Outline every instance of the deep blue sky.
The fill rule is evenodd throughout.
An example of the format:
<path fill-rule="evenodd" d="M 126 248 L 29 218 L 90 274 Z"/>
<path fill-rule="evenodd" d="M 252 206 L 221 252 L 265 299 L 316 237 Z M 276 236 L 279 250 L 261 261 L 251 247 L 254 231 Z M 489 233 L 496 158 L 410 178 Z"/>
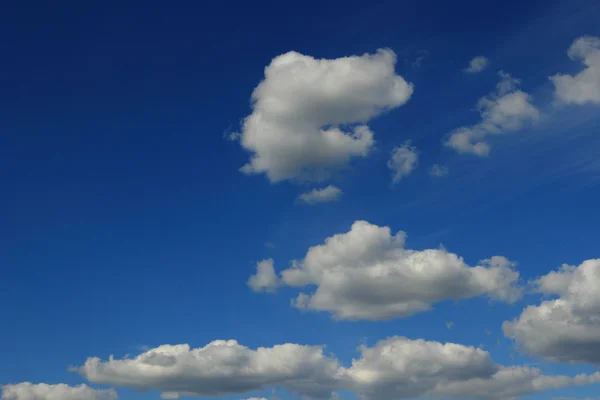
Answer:
<path fill-rule="evenodd" d="M 600 165 L 590 162 L 586 171 L 574 167 L 561 176 L 560 167 L 600 154 L 600 120 L 594 107 L 580 107 L 542 129 L 499 137 L 489 159 L 461 156 L 440 145 L 443 136 L 457 126 L 476 123 L 475 101 L 493 89 L 499 68 L 514 74 L 542 107 L 552 101 L 549 76 L 557 72 L 574 73 L 581 67 L 565 54 L 575 37 L 600 34 L 600 12 L 593 1 L 342 1 L 319 2 L 151 2 L 11 2 L 0 11 L 0 259 L 1 276 L 0 383 L 28 381 L 77 384 L 84 381 L 66 368 L 90 357 L 136 353 L 140 347 L 183 342 L 199 347 L 212 340 L 233 338 L 249 346 L 289 342 L 325 344 L 345 362 L 353 358 L 356 345 L 396 334 L 474 345 L 485 344 L 497 362 L 511 364 L 512 344 L 502 337 L 501 322 L 518 315 L 528 300 L 512 305 L 494 304 L 490 313 L 486 300 L 470 300 L 458 308 L 449 303 L 438 304 L 435 311 L 389 322 L 364 323 L 336 322 L 323 313 L 302 313 L 289 307 L 290 290 L 269 297 L 251 293 L 245 282 L 259 260 L 272 256 L 281 269 L 329 235 L 346 231 L 358 218 L 407 232 L 410 249 L 444 246 L 472 263 L 496 254 L 516 260 L 526 280 L 566 263 L 573 264 L 598 256 Z M 369 123 L 377 138 L 377 150 L 335 183 L 346 192 L 340 202 L 312 207 L 298 207 L 293 200 L 303 188 L 288 182 L 270 184 L 264 176 L 248 176 L 238 172 L 249 156 L 238 144 L 224 139 L 225 133 L 238 130 L 241 119 L 250 113 L 250 96 L 272 58 L 290 50 L 324 59 L 375 51 L 386 46 L 398 54 L 397 72 L 415 85 L 415 94 L 407 104 Z M 392 147 L 410 138 L 421 154 L 419 169 L 392 189 L 385 162 Z M 493 61 L 489 70 L 467 77 L 461 70 L 479 53 Z M 426 170 L 433 162 L 450 166 L 446 179 L 430 180 Z M 158 393 L 134 394 L 124 390 L 121 398 L 158 398 Z M 429 54 L 418 68 L 411 65 L 423 49 Z M 567 392 L 584 395 L 594 393 L 592 387 Z M 549 365 L 547 371 L 571 371 L 565 367 Z M 444 321 L 454 321 L 455 327 L 448 331 Z"/>

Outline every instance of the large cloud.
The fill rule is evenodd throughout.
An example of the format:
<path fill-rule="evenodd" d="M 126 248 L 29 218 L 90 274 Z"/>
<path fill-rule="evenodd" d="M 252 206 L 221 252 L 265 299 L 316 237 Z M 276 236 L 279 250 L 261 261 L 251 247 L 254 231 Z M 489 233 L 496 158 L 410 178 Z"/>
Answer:
<path fill-rule="evenodd" d="M 505 335 L 516 340 L 517 344 L 526 352 L 554 361 L 590 363 L 600 365 L 600 259 L 590 259 L 577 266 L 564 266 L 558 271 L 552 272 L 540 278 L 535 282 L 539 291 L 548 295 L 558 295 L 555 299 L 543 301 L 538 305 L 527 307 L 516 320 L 504 322 L 503 327 Z"/>
<path fill-rule="evenodd" d="M 252 93 L 253 111 L 244 121 L 240 137 L 241 145 L 252 154 L 250 161 L 241 170 L 249 174 L 266 174 L 272 183 L 288 179 L 320 181 L 326 179 L 335 171 L 345 166 L 352 157 L 365 157 L 374 143 L 373 134 L 365 124 L 370 119 L 386 111 L 404 104 L 411 96 L 413 89 L 402 77 L 395 74 L 396 55 L 390 50 L 380 50 L 376 53 L 333 59 L 317 59 L 291 51 L 273 59 L 270 65 L 265 68 L 265 78 Z M 342 127 L 348 124 L 359 124 L 348 130 Z"/>
<path fill-rule="evenodd" d="M 550 77 L 555 86 L 555 98 L 559 103 L 580 105 L 588 103 L 596 104 L 600 104 L 600 37 L 583 36 L 575 40 L 568 51 L 568 56 L 573 60 L 582 62 L 585 66 L 584 70 L 573 76 L 572 75 L 558 74 Z"/>
<path fill-rule="evenodd" d="M 335 386 L 340 367 L 337 361 L 326 356 L 321 346 L 305 346 L 294 344 L 284 344 L 266 348 L 251 349 L 241 345 L 233 340 L 216 340 L 203 347 L 191 349 L 189 345 L 164 345 L 150 350 L 134 358 L 101 360 L 97 358 L 89 358 L 84 365 L 74 370 L 91 382 L 130 387 L 139 390 L 158 389 L 166 397 L 175 398 L 179 395 L 210 397 L 228 394 L 238 394 L 261 390 L 271 386 L 282 386 L 301 394 L 313 397 L 326 397 Z"/>
<path fill-rule="evenodd" d="M 117 399 L 116 393 L 112 390 L 95 390 L 86 385 L 82 385 L 74 387 L 63 384 L 57 384 L 53 385 L 41 383 L 37 384 L 26 382 L 2 386 L 2 400 L 113 400 Z"/>
<path fill-rule="evenodd" d="M 467 298 L 484 295 L 494 299 L 511 302 L 519 297 L 521 291 L 516 285 L 520 276 L 512 263 L 503 257 L 497 256 L 483 261 L 478 266 L 470 267 L 458 256 L 443 249 L 411 250 L 405 248 L 405 232 L 399 232 L 392 236 L 390 227 L 382 227 L 363 221 L 356 221 L 347 233 L 337 234 L 326 239 L 324 244 L 310 248 L 303 260 L 293 262 L 291 268 L 282 271 L 280 283 L 295 287 L 316 286 L 316 291 L 311 294 L 300 294 L 294 302 L 296 307 L 329 312 L 339 319 L 364 320 L 380 320 L 406 316 L 431 309 L 433 303 L 450 299 Z"/>
<path fill-rule="evenodd" d="M 445 144 L 460 153 L 470 153 L 479 156 L 487 156 L 490 151 L 490 146 L 484 139 L 491 134 L 501 134 L 521 129 L 526 123 L 538 120 L 541 112 L 531 103 L 531 96 L 518 88 L 520 81 L 501 71 L 500 72 L 501 81 L 497 84 L 496 91 L 480 99 L 476 107 L 481 116 L 481 121 L 476 125 L 461 127 L 451 133 Z"/>
<path fill-rule="evenodd" d="M 553 388 L 594 383 L 600 380 L 600 373 L 593 375 L 584 375 L 574 378 L 563 376 L 545 376 L 537 369 L 522 367 L 504 367 L 493 363 L 488 352 L 477 348 L 457 344 L 418 340 L 412 340 L 402 337 L 394 337 L 381 341 L 371 348 L 361 347 L 361 357 L 354 361 L 346 373 L 353 390 L 371 400 L 385 400 L 395 398 L 415 398 L 419 397 L 440 398 L 470 398 L 491 399 L 508 398 Z"/>
<path fill-rule="evenodd" d="M 90 381 L 129 387 L 139 390 L 158 389 L 164 398 L 177 398 L 182 395 L 209 397 L 225 394 L 243 394 L 273 387 L 281 387 L 307 397 L 329 398 L 335 390 L 352 391 L 366 400 L 400 399 L 422 397 L 447 398 L 506 398 L 548 389 L 580 384 L 589 384 L 598 381 L 600 373 L 573 378 L 564 376 L 544 376 L 539 370 L 521 367 L 504 367 L 493 363 L 488 352 L 472 347 L 457 344 L 412 340 L 402 337 L 392 337 L 377 343 L 372 347 L 360 346 L 360 357 L 353 360 L 349 367 L 344 367 L 334 358 L 325 356 L 321 347 L 286 344 L 252 350 L 233 341 L 215 341 L 202 348 L 192 350 L 186 345 L 156 347 L 135 358 L 103 361 L 92 357 L 81 367 L 76 370 Z"/>

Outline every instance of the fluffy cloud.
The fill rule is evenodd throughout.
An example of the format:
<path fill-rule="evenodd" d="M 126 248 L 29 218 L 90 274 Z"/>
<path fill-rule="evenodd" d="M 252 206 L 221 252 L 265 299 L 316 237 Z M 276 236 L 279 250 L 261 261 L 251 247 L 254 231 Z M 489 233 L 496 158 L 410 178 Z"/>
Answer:
<path fill-rule="evenodd" d="M 440 165 L 436 164 L 435 164 L 431 167 L 430 171 L 430 175 L 434 177 L 442 177 L 448 174 L 449 171 L 447 166 Z"/>
<path fill-rule="evenodd" d="M 583 36 L 575 40 L 568 51 L 568 55 L 572 60 L 582 62 L 585 66 L 584 70 L 573 76 L 572 75 L 558 74 L 550 77 L 555 86 L 555 98 L 558 103 L 582 105 L 587 103 L 600 104 L 600 37 Z"/>
<path fill-rule="evenodd" d="M 273 386 L 281 386 L 308 397 L 328 397 L 337 384 L 341 370 L 338 361 L 324 355 L 322 346 L 306 346 L 288 343 L 267 348 L 261 347 L 254 350 L 241 345 L 234 340 L 216 340 L 203 347 L 191 349 L 188 344 L 176 345 L 163 345 L 145 352 L 134 358 L 116 359 L 112 357 L 107 361 L 103 361 L 98 358 L 89 358 L 83 366 L 72 369 L 91 382 L 101 383 L 133 388 L 137 390 L 157 389 L 163 393 L 163 397 L 174 398 L 185 395 L 203 397 L 211 397 L 229 394 L 241 394 L 261 390 Z"/>
<path fill-rule="evenodd" d="M 344 367 L 335 358 L 324 356 L 322 347 L 286 344 L 252 350 L 233 341 L 215 341 L 202 348 L 190 349 L 188 345 L 169 346 L 165 345 L 150 350 L 133 359 L 115 359 L 111 357 L 107 362 L 93 357 L 76 370 L 90 381 L 129 387 L 139 390 L 157 389 L 162 392 L 162 397 L 173 399 L 186 395 L 203 397 L 230 394 L 239 395 L 272 387 L 281 387 L 307 397 L 329 398 L 335 390 L 352 391 L 365 400 L 378 400 L 426 397 L 443 398 L 475 398 L 488 399 L 507 398 L 553 388 L 594 383 L 600 379 L 600 373 L 575 377 L 542 375 L 539 370 L 521 367 L 504 367 L 493 363 L 488 352 L 477 348 L 456 344 L 410 339 L 403 337 L 392 337 L 376 343 L 373 347 L 361 346 L 359 358 L 353 360 L 349 367 Z"/>
<path fill-rule="evenodd" d="M 538 305 L 527 307 L 517 319 L 503 323 L 503 328 L 505 335 L 516 340 L 521 349 L 531 354 L 537 355 L 553 361 L 590 363 L 600 365 L 600 259 L 590 259 L 577 266 L 564 266 L 559 270 L 541 277 L 534 283 L 541 293 L 558 296 L 557 298 L 543 301 Z"/>
<path fill-rule="evenodd" d="M 249 279 L 247 283 L 252 290 L 256 292 L 272 292 L 276 290 L 279 285 L 279 280 L 275 272 L 272 258 L 267 260 L 263 260 L 257 263 L 257 270 L 256 274 L 252 275 Z"/>
<path fill-rule="evenodd" d="M 501 79 L 493 93 L 480 99 L 476 107 L 481 116 L 481 120 L 477 125 L 461 127 L 452 132 L 445 144 L 460 153 L 470 153 L 479 156 L 487 156 L 490 151 L 490 146 L 484 139 L 491 134 L 501 134 L 521 129 L 526 123 L 535 121 L 540 118 L 540 112 L 531 102 L 531 96 L 517 88 L 520 81 L 501 71 L 499 73 Z"/>
<path fill-rule="evenodd" d="M 112 400 L 117 399 L 116 393 L 112 390 L 95 390 L 86 385 L 82 385 L 74 387 L 69 386 L 65 384 L 57 384 L 53 385 L 41 383 L 35 384 L 27 382 L 22 383 L 6 385 L 2 387 L 2 400 Z"/>
<path fill-rule="evenodd" d="M 310 205 L 314 205 L 320 203 L 330 202 L 338 200 L 343 195 L 343 191 L 337 187 L 330 185 L 326 187 L 321 189 L 313 189 L 310 191 L 300 194 L 297 199 L 297 202 Z"/>
<path fill-rule="evenodd" d="M 418 154 L 415 147 L 411 147 L 411 141 L 407 141 L 403 144 L 393 149 L 391 157 L 387 163 L 388 168 L 392 170 L 392 182 L 396 183 L 411 173 L 418 164 Z"/>
<path fill-rule="evenodd" d="M 445 398 L 470 398 L 489 399 L 508 398 L 553 388 L 594 383 L 599 380 L 600 374 L 584 375 L 574 378 L 563 376 L 545 376 L 539 370 L 522 367 L 504 367 L 493 363 L 488 352 L 477 348 L 457 344 L 418 340 L 412 340 L 402 337 L 393 337 L 386 340 L 381 341 L 371 348 L 361 347 L 361 358 L 353 361 L 346 373 L 353 390 L 371 400 L 384 400 L 392 398 L 413 398 L 422 397 Z"/>
<path fill-rule="evenodd" d="M 489 61 L 486 57 L 482 56 L 476 56 L 478 57 L 474 57 L 470 62 L 469 65 L 470 66 L 465 69 L 465 72 L 472 73 L 477 73 L 482 71 L 486 69 L 489 65 Z"/>
<path fill-rule="evenodd" d="M 330 312 L 338 319 L 361 320 L 381 320 L 404 317 L 431 309 L 434 303 L 445 300 L 485 296 L 498 300 L 512 302 L 520 296 L 520 289 L 516 286 L 520 275 L 514 268 L 514 264 L 503 257 L 497 256 L 481 262 L 478 266 L 470 267 L 458 256 L 442 249 L 412 250 L 405 248 L 405 232 L 399 232 L 392 236 L 390 227 L 382 227 L 363 221 L 356 221 L 347 233 L 337 234 L 326 239 L 324 244 L 310 248 L 303 260 L 292 262 L 292 267 L 281 272 L 281 283 L 294 287 L 317 286 L 313 294 L 301 293 L 292 303 L 299 308 Z"/>
<path fill-rule="evenodd" d="M 366 156 L 374 143 L 373 134 L 365 124 L 372 118 L 408 102 L 414 88 L 395 72 L 396 55 L 390 50 L 380 50 L 376 53 L 333 59 L 318 59 L 295 52 L 289 52 L 275 58 L 265 69 L 265 78 L 252 93 L 253 113 L 245 118 L 239 139 L 243 148 L 252 153 L 251 159 L 241 170 L 248 174 L 266 174 L 271 182 L 286 180 L 300 180 L 321 181 L 327 179 L 333 172 L 345 167 L 351 158 Z M 353 124 L 352 128 L 343 128 L 349 124 Z"/>

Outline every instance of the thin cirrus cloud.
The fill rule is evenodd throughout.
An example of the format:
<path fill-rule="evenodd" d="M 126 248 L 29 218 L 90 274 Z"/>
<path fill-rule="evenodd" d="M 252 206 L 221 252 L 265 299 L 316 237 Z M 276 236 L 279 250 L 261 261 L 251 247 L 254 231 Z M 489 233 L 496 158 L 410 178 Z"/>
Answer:
<path fill-rule="evenodd" d="M 86 385 L 73 386 L 69 386 L 65 384 L 46 384 L 42 383 L 36 384 L 28 382 L 21 382 L 23 383 L 5 385 L 1 387 L 2 391 L 2 400 L 115 400 L 118 398 L 114 390 L 110 389 L 106 390 L 95 390 Z"/>
<path fill-rule="evenodd" d="M 575 75 L 557 74 L 550 77 L 555 87 L 555 101 L 559 104 L 571 104 L 575 105 L 592 104 L 600 104 L 600 37 L 584 36 L 575 40 L 570 47 L 568 51 L 568 55 L 572 60 L 581 62 L 585 67 L 582 71 Z"/>
<path fill-rule="evenodd" d="M 486 69 L 489 65 L 490 64 L 489 59 L 484 56 L 476 56 L 478 57 L 474 57 L 470 62 L 469 65 L 464 71 L 468 73 L 477 73 L 481 72 Z"/>
<path fill-rule="evenodd" d="M 600 289 L 600 259 L 589 259 L 577 266 L 564 265 L 557 271 L 551 272 L 537 279 L 534 283 L 537 292 L 557 298 L 543 301 L 538 305 L 532 305 L 525 308 L 519 317 L 511 321 L 503 322 L 504 335 L 515 340 L 519 347 L 527 353 L 553 361 L 562 362 L 588 363 L 600 366 Z"/>
<path fill-rule="evenodd" d="M 312 294 L 301 293 L 292 303 L 297 308 L 330 313 L 335 319 L 354 320 L 386 320 L 405 317 L 432 309 L 434 303 L 446 300 L 484 296 L 501 301 L 512 302 L 520 297 L 521 291 L 518 285 L 519 275 L 512 262 L 501 256 L 491 257 L 473 268 L 466 264 L 461 257 L 442 249 L 412 250 L 405 248 L 406 233 L 400 232 L 392 235 L 390 228 L 377 226 L 364 221 L 356 221 L 348 232 L 326 238 L 324 244 L 311 247 L 301 261 L 292 261 L 292 267 L 282 271 L 277 283 L 269 281 L 271 289 L 283 285 L 300 288 L 308 286 L 317 288 Z"/>
<path fill-rule="evenodd" d="M 483 157 L 488 155 L 491 148 L 486 138 L 491 135 L 498 135 L 520 130 L 528 123 L 537 121 L 542 113 L 531 103 L 532 98 L 529 94 L 519 89 L 520 80 L 514 78 L 500 70 L 499 75 L 501 79 L 494 92 L 481 98 L 478 102 L 476 108 L 481 117 L 481 121 L 475 125 L 462 127 L 452 131 L 444 144 L 460 153 L 468 153 Z"/>
<path fill-rule="evenodd" d="M 252 113 L 244 120 L 241 132 L 237 136 L 243 148 L 251 153 L 250 161 L 240 170 L 247 174 L 265 174 L 272 183 L 286 180 L 299 181 L 324 181 L 334 173 L 347 166 L 351 159 L 368 155 L 374 143 L 373 133 L 366 124 L 372 118 L 406 103 L 413 93 L 413 86 L 395 72 L 396 56 L 392 50 L 380 49 L 377 53 L 331 59 L 318 59 L 295 52 L 289 52 L 276 57 L 265 69 L 265 77 L 252 94 Z M 350 124 L 354 125 L 347 129 L 340 127 Z"/>
<path fill-rule="evenodd" d="M 388 168 L 392 170 L 392 184 L 395 184 L 410 174 L 417 166 L 419 157 L 416 147 L 411 146 L 411 141 L 406 141 L 401 145 L 394 148 L 390 158 L 387 163 Z"/>
<path fill-rule="evenodd" d="M 91 356 L 82 366 L 70 368 L 89 381 L 121 387 L 128 387 L 139 391 L 158 390 L 163 398 L 176 399 L 182 396 L 210 397 L 222 395 L 241 395 L 274 387 L 283 388 L 298 395 L 318 399 L 328 399 L 337 391 L 350 391 L 367 400 L 422 398 L 469 398 L 490 399 L 507 398 L 556 388 L 595 383 L 600 380 L 600 373 L 575 377 L 543 375 L 539 370 L 526 367 L 506 367 L 493 362 L 488 352 L 478 348 L 452 343 L 445 343 L 395 336 L 379 341 L 373 347 L 359 346 L 360 355 L 347 368 L 333 355 L 324 354 L 324 346 L 309 346 L 290 343 L 253 349 L 244 346 L 234 340 L 216 340 L 200 348 L 192 348 L 188 345 L 163 345 L 131 358 L 102 360 Z"/>
<path fill-rule="evenodd" d="M 309 191 L 301 194 L 297 197 L 296 202 L 297 204 L 314 205 L 318 204 L 323 203 L 331 202 L 339 200 L 343 194 L 342 190 L 335 186 L 330 185 L 323 188 L 318 189 L 316 188 Z"/>

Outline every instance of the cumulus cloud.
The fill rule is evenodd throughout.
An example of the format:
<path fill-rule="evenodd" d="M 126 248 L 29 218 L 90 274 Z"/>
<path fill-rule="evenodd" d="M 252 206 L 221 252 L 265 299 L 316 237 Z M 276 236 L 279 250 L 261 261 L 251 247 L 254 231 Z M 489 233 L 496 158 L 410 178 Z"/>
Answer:
<path fill-rule="evenodd" d="M 376 400 L 418 398 L 473 398 L 488 399 L 507 398 L 553 388 L 594 383 L 600 379 L 600 373 L 575 377 L 543 375 L 539 370 L 522 367 L 506 367 L 495 364 L 485 350 L 459 344 L 410 339 L 403 337 L 392 337 L 376 343 L 373 347 L 359 347 L 360 357 L 354 359 L 349 367 L 345 367 L 333 356 L 323 354 L 323 347 L 298 345 L 290 343 L 252 350 L 233 341 L 215 341 L 202 348 L 192 349 L 187 345 L 164 345 L 148 351 L 133 359 L 110 359 L 106 361 L 90 357 L 83 366 L 75 369 L 90 381 L 128 387 L 138 390 L 156 389 L 162 392 L 162 397 L 173 399 L 183 396 L 216 396 L 226 394 L 239 395 L 272 387 L 281 387 L 303 396 L 315 398 L 330 398 L 335 390 L 351 391 L 367 400 Z"/>
<path fill-rule="evenodd" d="M 481 121 L 476 125 L 461 127 L 453 131 L 444 144 L 460 153 L 469 153 L 479 156 L 487 156 L 490 151 L 490 146 L 484 139 L 489 135 L 497 135 L 520 130 L 528 123 L 536 121 L 540 118 L 540 112 L 531 102 L 531 96 L 518 88 L 520 81 L 505 73 L 500 70 L 499 75 L 501 79 L 496 87 L 496 91 L 478 101 L 476 108 L 481 116 Z"/>
<path fill-rule="evenodd" d="M 371 400 L 384 400 L 394 398 L 415 398 L 419 397 L 440 398 L 468 398 L 491 399 L 508 398 L 549 389 L 581 384 L 595 383 L 600 378 L 600 374 L 584 375 L 574 378 L 563 376 L 545 376 L 539 370 L 523 367 L 506 367 L 494 364 L 488 352 L 481 349 L 458 344 L 419 340 L 412 340 L 402 337 L 394 337 L 381 341 L 371 348 L 364 346 L 360 347 L 361 357 L 354 361 L 346 372 L 353 390 Z"/>
<path fill-rule="evenodd" d="M 517 319 L 503 323 L 503 329 L 506 336 L 515 340 L 519 347 L 526 352 L 552 361 L 589 363 L 600 365 L 600 259 L 590 259 L 577 266 L 564 265 L 559 269 L 539 278 L 535 282 L 538 291 L 544 294 L 556 296 L 556 298 L 543 301 L 539 304 L 527 307 Z"/>
<path fill-rule="evenodd" d="M 482 56 L 478 56 L 474 58 L 470 61 L 469 65 L 465 70 L 465 72 L 472 73 L 477 73 L 482 71 L 486 69 L 489 65 L 489 61 L 486 57 Z"/>
<path fill-rule="evenodd" d="M 266 348 L 260 347 L 254 350 L 244 346 L 233 340 L 216 340 L 201 348 L 190 348 L 188 344 L 174 345 L 163 345 L 143 353 L 134 358 L 116 359 L 112 357 L 105 361 L 95 357 L 88 359 L 83 366 L 72 369 L 91 382 L 100 383 L 143 390 L 155 389 L 172 398 L 183 396 L 211 397 L 230 394 L 240 394 L 263 390 L 273 386 L 280 386 L 306 396 L 322 398 L 327 397 L 336 386 L 339 379 L 340 367 L 338 361 L 324 355 L 322 346 L 307 346 L 289 343 Z"/>
<path fill-rule="evenodd" d="M 392 50 L 381 49 L 377 53 L 331 59 L 318 59 L 295 52 L 289 52 L 274 58 L 266 68 L 264 80 L 257 86 L 252 95 L 252 114 L 245 118 L 239 138 L 242 147 L 251 153 L 251 159 L 241 170 L 248 174 L 266 174 L 271 183 L 286 180 L 323 181 L 336 171 L 345 167 L 353 157 L 366 157 L 374 143 L 373 134 L 365 124 L 372 118 L 406 103 L 412 95 L 413 87 L 395 72 L 396 56 Z"/>
<path fill-rule="evenodd" d="M 55 385 L 41 383 L 35 384 L 28 382 L 21 382 L 23 383 L 5 385 L 1 387 L 2 391 L 2 400 L 116 400 L 117 396 L 114 390 L 95 390 L 86 385 L 81 385 L 73 387 L 65 384 L 53 384 Z"/>
<path fill-rule="evenodd" d="M 398 232 L 393 236 L 389 227 L 382 227 L 363 221 L 356 221 L 348 232 L 335 235 L 326 239 L 324 244 L 311 247 L 301 261 L 292 261 L 292 267 L 281 272 L 281 282 L 289 286 L 298 287 L 313 286 L 317 289 L 311 294 L 302 293 L 292 302 L 296 308 L 330 312 L 336 319 L 361 320 L 383 320 L 408 316 L 431 309 L 434 303 L 446 300 L 484 296 L 503 301 L 511 302 L 519 298 L 521 291 L 518 286 L 519 274 L 514 268 L 514 264 L 505 258 L 497 256 L 481 261 L 478 266 L 471 267 L 460 257 L 443 249 L 411 250 L 405 248 L 405 232 Z"/>
<path fill-rule="evenodd" d="M 430 175 L 434 177 L 441 177 L 446 176 L 449 172 L 449 170 L 447 166 L 439 165 L 440 164 L 435 164 L 431 167 L 430 171 Z"/>
<path fill-rule="evenodd" d="M 343 191 L 337 187 L 330 185 L 326 187 L 319 189 L 313 189 L 307 192 L 300 194 L 297 199 L 297 202 L 302 204 L 313 205 L 320 203 L 330 202 L 334 201 L 339 200 L 343 193 Z"/>
<path fill-rule="evenodd" d="M 555 100 L 559 103 L 581 105 L 589 103 L 594 104 L 600 104 L 600 37 L 584 36 L 575 40 L 568 51 L 568 55 L 572 60 L 582 62 L 585 66 L 584 70 L 575 75 L 557 74 L 550 77 L 555 86 Z"/>
<path fill-rule="evenodd" d="M 388 168 L 392 170 L 392 182 L 396 183 L 408 175 L 414 170 L 418 163 L 418 154 L 416 148 L 412 146 L 410 141 L 407 141 L 400 146 L 394 148 L 391 157 L 387 163 Z"/>
<path fill-rule="evenodd" d="M 257 269 L 256 273 L 249 278 L 247 284 L 253 291 L 258 292 L 274 292 L 278 288 L 279 284 L 279 280 L 275 272 L 274 267 L 273 260 L 271 259 L 261 260 L 257 265 Z"/>

